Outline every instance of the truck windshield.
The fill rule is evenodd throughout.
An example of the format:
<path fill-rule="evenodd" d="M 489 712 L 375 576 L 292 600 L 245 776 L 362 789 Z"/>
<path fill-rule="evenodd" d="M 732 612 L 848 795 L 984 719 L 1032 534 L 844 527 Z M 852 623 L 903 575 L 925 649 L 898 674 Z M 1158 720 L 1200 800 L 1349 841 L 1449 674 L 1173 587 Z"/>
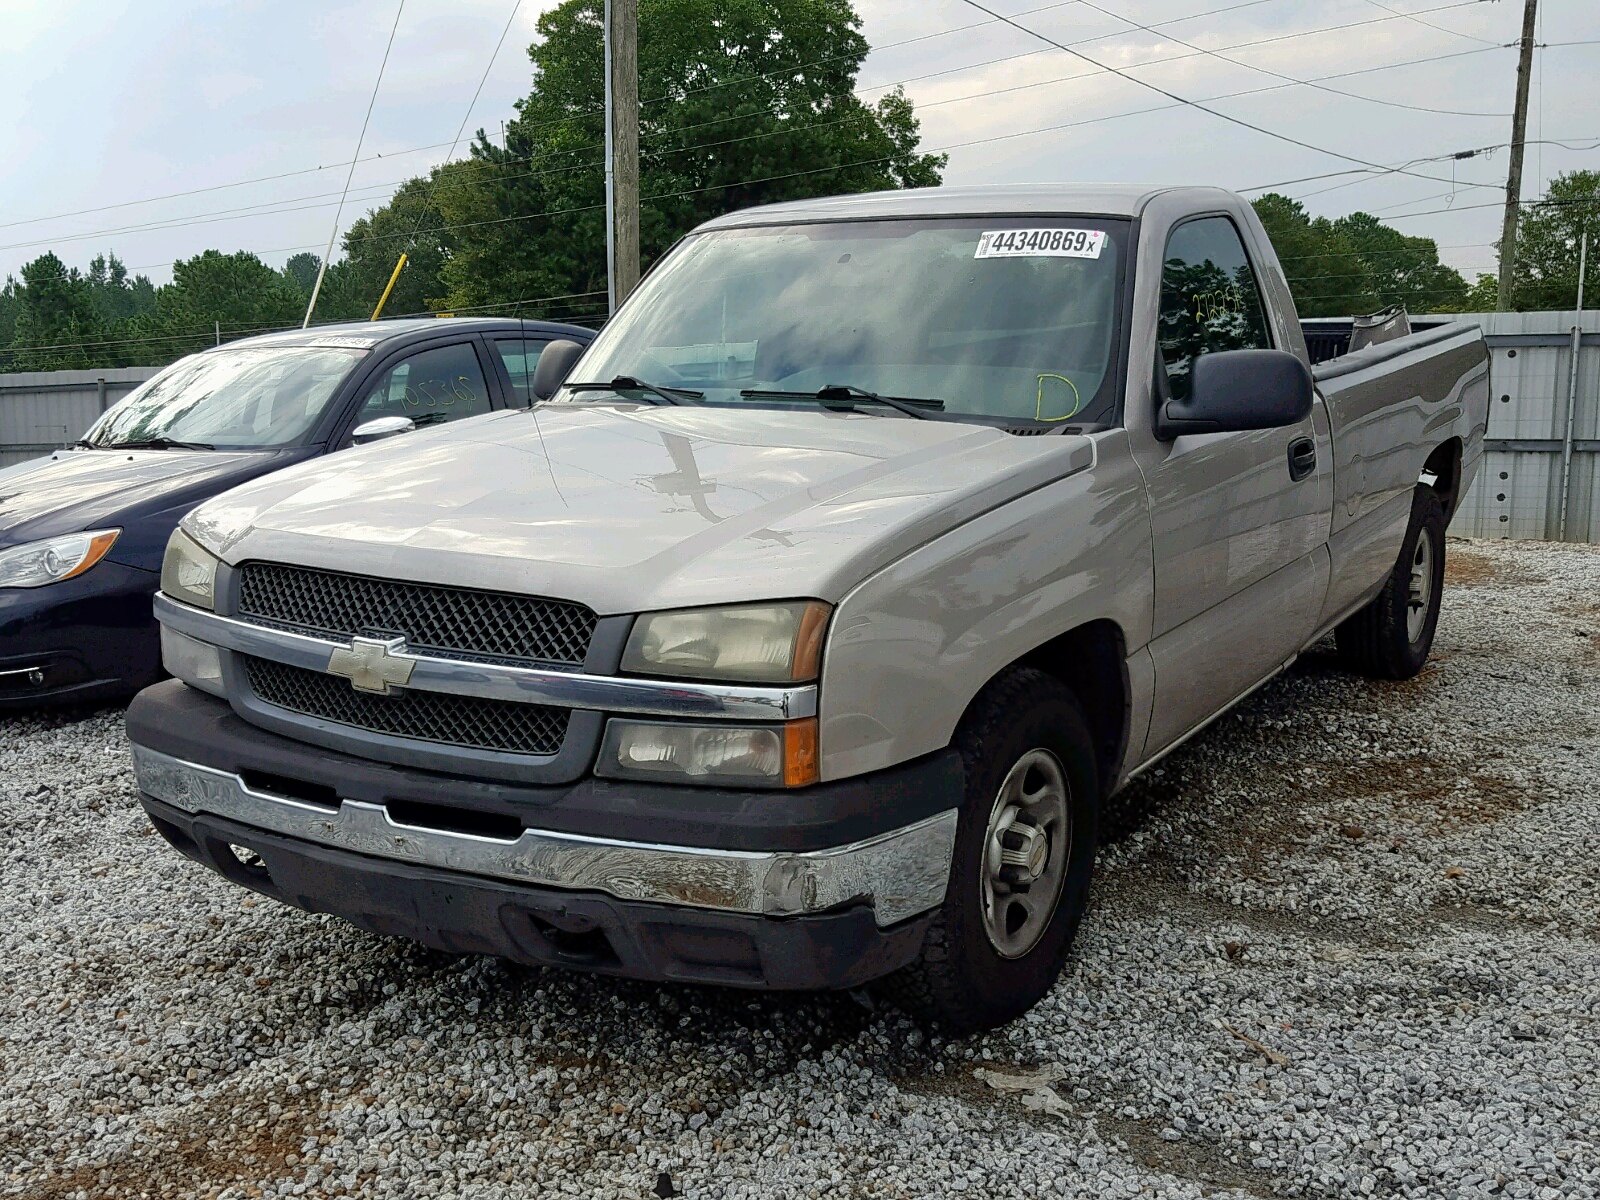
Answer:
<path fill-rule="evenodd" d="M 101 417 L 79 444 L 100 448 L 131 446 L 247 449 L 285 446 L 299 440 L 318 423 L 338 386 L 365 352 L 358 350 L 306 346 L 217 349 L 183 359 L 135 390 Z"/>
<path fill-rule="evenodd" d="M 925 408 L 943 417 L 1036 421 L 1109 422 L 1116 408 L 1114 376 L 1127 222 L 1099 218 L 1067 217 L 967 218 L 818 223 L 714 231 L 692 236 L 661 262 L 586 355 L 575 379 L 600 382 L 625 376 L 675 391 L 683 403 L 798 405 L 825 389 L 870 391 L 883 396 L 941 402 Z M 559 402 L 588 402 L 615 398 L 595 389 L 558 393 Z M 862 403 L 859 409 L 904 419 L 889 405 Z"/>

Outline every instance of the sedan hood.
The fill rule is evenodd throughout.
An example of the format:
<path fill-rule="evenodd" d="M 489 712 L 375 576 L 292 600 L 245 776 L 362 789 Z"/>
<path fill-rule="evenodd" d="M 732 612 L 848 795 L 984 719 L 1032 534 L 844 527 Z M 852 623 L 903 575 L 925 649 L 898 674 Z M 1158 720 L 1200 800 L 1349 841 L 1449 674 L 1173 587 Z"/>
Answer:
<path fill-rule="evenodd" d="M 562 405 L 491 415 L 406 436 L 289 470 L 221 495 L 186 518 L 184 527 L 227 561 L 269 560 L 406 580 L 443 583 L 579 600 L 603 614 L 759 599 L 814 597 L 834 601 L 874 570 L 981 512 L 1093 464 L 1093 442 L 1073 435 L 1021 437 L 978 425 L 867 414 L 749 409 Z"/>
<path fill-rule="evenodd" d="M 167 507 L 192 494 L 196 500 L 269 469 L 283 457 L 277 452 L 220 452 L 173 450 L 68 450 L 0 470 L 0 547 L 107 525 L 122 525 L 127 515 Z"/>

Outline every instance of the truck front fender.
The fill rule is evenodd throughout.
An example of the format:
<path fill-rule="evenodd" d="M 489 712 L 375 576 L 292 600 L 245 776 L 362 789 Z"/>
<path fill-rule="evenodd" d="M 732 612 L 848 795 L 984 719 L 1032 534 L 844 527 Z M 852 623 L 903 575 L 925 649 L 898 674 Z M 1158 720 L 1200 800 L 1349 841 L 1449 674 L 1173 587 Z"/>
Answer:
<path fill-rule="evenodd" d="M 944 748 L 977 692 L 1000 671 L 1071 629 L 1096 620 L 1110 620 L 1121 630 L 1128 654 L 1138 653 L 1149 639 L 1152 605 L 1151 537 L 1144 484 L 1120 430 L 1098 439 L 1095 465 L 1012 500 L 918 547 L 855 586 L 837 606 L 824 655 L 820 700 L 821 775 L 826 781 L 880 769 Z M 1133 697 L 1132 720 L 1142 728 L 1149 711 L 1148 688 Z"/>

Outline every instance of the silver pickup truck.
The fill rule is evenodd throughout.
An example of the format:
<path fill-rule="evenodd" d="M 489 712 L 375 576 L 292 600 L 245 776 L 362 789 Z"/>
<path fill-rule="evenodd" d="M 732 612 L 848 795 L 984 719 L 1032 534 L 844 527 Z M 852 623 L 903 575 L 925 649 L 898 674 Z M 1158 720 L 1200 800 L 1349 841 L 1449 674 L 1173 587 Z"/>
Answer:
<path fill-rule="evenodd" d="M 143 805 L 180 852 L 280 901 L 450 950 L 655 979 L 773 988 L 843 988 L 887 977 L 900 1001 L 958 1032 L 1014 1019 L 1054 985 L 1087 900 L 1100 810 L 1109 795 L 1332 632 L 1351 669 L 1390 680 L 1418 673 L 1435 636 L 1448 520 L 1481 460 L 1490 381 L 1479 330 L 1447 325 L 1308 366 L 1304 338 L 1271 245 L 1246 202 L 1213 189 L 1035 186 L 912 191 L 792 203 L 736 213 L 701 226 L 666 256 L 578 362 L 576 346 L 546 349 L 533 387 L 544 403 L 431 430 L 273 475 L 204 503 L 172 538 L 156 603 L 171 680 L 143 691 L 127 714 Z"/>

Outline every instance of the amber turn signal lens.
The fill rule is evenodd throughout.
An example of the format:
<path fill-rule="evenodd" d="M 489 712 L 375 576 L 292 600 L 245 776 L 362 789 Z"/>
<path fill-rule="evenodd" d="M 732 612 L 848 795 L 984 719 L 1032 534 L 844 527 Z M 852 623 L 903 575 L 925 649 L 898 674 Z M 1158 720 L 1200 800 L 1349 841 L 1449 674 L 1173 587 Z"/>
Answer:
<path fill-rule="evenodd" d="M 818 721 L 814 717 L 786 722 L 784 729 L 784 783 L 786 787 L 800 787 L 816 783 L 819 777 L 818 732 Z"/>
<path fill-rule="evenodd" d="M 80 562 L 72 569 L 60 578 L 69 579 L 85 572 L 98 563 L 109 551 L 118 538 L 120 529 L 96 534 L 92 536 L 88 551 Z"/>
<path fill-rule="evenodd" d="M 797 629 L 791 678 L 796 681 L 807 681 L 816 679 L 819 674 L 824 635 L 831 610 L 830 606 L 817 600 L 806 603 Z"/>

